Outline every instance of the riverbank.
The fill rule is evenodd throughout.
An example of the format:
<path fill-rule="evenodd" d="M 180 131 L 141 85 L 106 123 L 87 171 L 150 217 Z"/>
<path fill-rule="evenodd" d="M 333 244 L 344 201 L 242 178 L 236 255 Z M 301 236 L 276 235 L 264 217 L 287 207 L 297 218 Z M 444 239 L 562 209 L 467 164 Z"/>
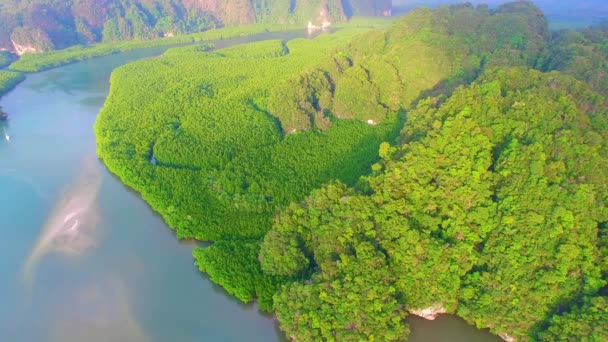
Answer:
<path fill-rule="evenodd" d="M 18 72 L 10 71 L 0 70 L 0 97 L 7 93 L 11 90 L 22 81 L 26 78 L 22 73 Z"/>
<path fill-rule="evenodd" d="M 81 254 L 52 253 L 44 255 L 36 265 L 30 287 L 23 280 L 24 267 L 56 205 L 80 177 L 84 160 L 94 156 L 95 142 L 92 127 L 109 89 L 109 76 L 112 70 L 128 62 L 160 55 L 167 48 L 157 47 L 96 58 L 40 73 L 26 74 L 26 79 L 0 99 L 0 104 L 11 117 L 5 131 L 11 136 L 11 143 L 5 142 L 0 126 L 0 183 L 4 198 L 10 199 L 3 208 L 1 230 L 5 239 L 0 242 L 0 270 L 4 278 L 0 286 L 0 341 L 46 341 L 50 342 L 91 340 L 104 341 L 141 341 L 142 332 L 149 340 L 194 342 L 204 338 L 223 341 L 279 342 L 274 320 L 258 313 L 255 307 L 242 305 L 203 278 L 192 265 L 192 246 L 180 244 L 161 218 L 156 215 L 137 194 L 125 187 L 99 163 L 94 164 L 103 177 L 94 206 L 99 216 L 94 237 L 94 246 Z M 239 329 L 234 329 L 234 322 L 239 322 Z"/>
<path fill-rule="evenodd" d="M 189 34 L 150 40 L 136 40 L 106 43 L 100 43 L 87 46 L 79 45 L 60 50 L 55 50 L 39 54 L 25 54 L 9 66 L 10 70 L 22 72 L 38 72 L 73 63 L 97 57 L 143 48 L 184 44 L 188 44 L 248 36 L 271 32 L 292 31 L 305 29 L 302 25 L 254 24 L 240 26 L 228 27 Z M 392 22 L 393 18 L 371 17 L 353 17 L 348 22 L 337 24 L 335 28 L 385 28 Z"/>
<path fill-rule="evenodd" d="M 289 26 L 285 25 L 265 25 L 258 24 L 242 26 L 229 27 L 190 34 L 156 39 L 152 40 L 137 40 L 95 44 L 88 46 L 79 45 L 60 50 L 55 50 L 40 54 L 24 54 L 20 59 L 9 66 L 9 70 L 25 72 L 37 72 L 93 58 L 137 49 L 180 44 L 186 44 L 231 38 L 248 36 L 268 32 L 272 32 L 294 30 L 300 28 L 293 25 Z"/>

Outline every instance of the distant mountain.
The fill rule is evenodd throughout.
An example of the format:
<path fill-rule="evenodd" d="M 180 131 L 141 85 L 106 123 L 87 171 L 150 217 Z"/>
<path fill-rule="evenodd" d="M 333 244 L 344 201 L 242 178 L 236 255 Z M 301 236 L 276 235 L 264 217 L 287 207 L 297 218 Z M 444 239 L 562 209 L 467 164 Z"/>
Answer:
<path fill-rule="evenodd" d="M 604 0 L 587 0 L 583 1 L 571 0 L 533 0 L 534 4 L 540 8 L 548 19 L 550 23 L 551 28 L 555 29 L 568 28 L 580 28 L 599 23 L 599 22 L 608 18 L 608 1 Z M 494 8 L 508 1 L 505 0 L 393 0 L 393 6 L 396 12 L 400 13 L 407 12 L 418 6 L 436 7 L 442 5 L 447 5 L 468 2 L 474 5 L 486 4 L 492 8 Z"/>
<path fill-rule="evenodd" d="M 257 23 L 304 24 L 311 22 L 320 25 L 323 21 L 334 22 L 344 21 L 354 15 L 391 15 L 391 0 L 69 0 L 65 1 L 51 0 L 0 0 L 0 50 L 7 50 L 18 54 L 31 53 L 66 47 L 77 44 L 87 44 L 102 41 L 115 41 L 135 39 L 146 39 L 202 31 L 221 26 Z"/>

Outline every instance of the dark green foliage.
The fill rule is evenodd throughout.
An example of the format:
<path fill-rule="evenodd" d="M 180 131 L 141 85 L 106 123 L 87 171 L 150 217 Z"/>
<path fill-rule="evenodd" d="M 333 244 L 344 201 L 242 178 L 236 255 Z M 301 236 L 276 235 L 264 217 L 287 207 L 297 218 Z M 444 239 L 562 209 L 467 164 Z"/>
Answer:
<path fill-rule="evenodd" d="M 0 97 L 6 93 L 11 90 L 26 77 L 23 74 L 16 72 L 0 70 Z"/>
<path fill-rule="evenodd" d="M 604 26 L 600 26 L 579 31 L 563 30 L 555 33 L 550 43 L 537 62 L 537 67 L 542 70 L 546 71 L 557 70 L 571 75 L 580 80 L 584 81 L 589 84 L 592 88 L 605 96 L 608 96 L 608 27 Z"/>
<path fill-rule="evenodd" d="M 232 240 L 234 241 L 219 241 L 207 248 L 201 248 L 194 250 L 193 255 L 200 270 L 210 275 L 212 281 L 224 287 L 228 292 L 244 302 L 250 302 L 256 298 L 260 309 L 267 312 L 272 311 L 272 298 L 281 283 L 285 283 L 287 279 L 263 274 L 257 261 L 257 256 L 259 252 L 259 242 L 253 241 Z"/>
<path fill-rule="evenodd" d="M 141 192 L 144 198 L 177 232 L 177 236 L 216 241 L 210 248 L 195 251 L 196 263 L 216 281 L 245 302 L 257 296 L 261 308 L 270 309 L 278 278 L 262 275 L 256 258 L 259 239 L 264 236 L 277 209 L 305 197 L 313 189 L 336 178 L 352 186 L 377 159 L 376 148 L 382 141 L 396 137 L 400 126 L 399 117 L 395 112 L 384 124 L 373 126 L 358 121 L 340 120 L 333 122 L 326 132 L 315 130 L 283 136 L 276 119 L 268 113 L 269 94 L 292 74 L 304 72 L 319 64 L 335 47 L 368 30 L 345 30 L 338 34 L 322 36 L 314 40 L 268 41 L 208 53 L 197 47 L 170 49 L 163 57 L 141 61 L 119 68 L 112 74 L 110 95 L 95 127 L 100 157 L 125 183 Z M 243 254 L 231 253 L 240 246 Z"/>
<path fill-rule="evenodd" d="M 99 43 L 91 45 L 76 45 L 65 49 L 49 51 L 41 54 L 25 54 L 17 61 L 11 64 L 10 69 L 25 72 L 36 72 L 100 56 L 142 48 L 199 42 L 248 36 L 270 32 L 283 31 L 287 29 L 300 29 L 301 27 L 297 25 L 254 24 L 248 25 L 228 27 L 201 32 L 149 40 L 138 40 L 104 43 Z M 385 27 L 392 19 L 364 18 L 358 17 L 348 23 L 341 24 L 340 28 L 364 28 Z M 282 53 L 286 53 L 283 48 Z"/>
<path fill-rule="evenodd" d="M 325 129 L 327 125 L 323 118 L 327 112 L 338 118 L 355 119 L 374 124 L 384 121 L 388 113 L 408 107 L 423 95 L 450 91 L 458 85 L 470 82 L 486 67 L 504 65 L 531 65 L 548 39 L 547 21 L 537 14 L 538 9 L 528 2 L 501 7 L 494 12 L 466 5 L 439 8 L 433 11 L 423 8 L 415 10 L 396 22 L 387 32 L 376 31 L 356 39 L 348 46 L 336 52 L 316 70 L 294 76 L 282 87 L 276 89 L 270 100 L 270 112 L 281 120 L 284 133 L 308 129 L 314 127 Z"/>
<path fill-rule="evenodd" d="M 63 1 L 47 0 L 1 0 L 0 5 L 0 48 L 20 53 L 45 51 L 54 48 L 65 48 L 79 44 L 89 44 L 97 42 L 116 42 L 134 39 L 138 40 L 168 37 L 211 29 L 224 26 L 258 24 L 295 25 L 302 30 L 309 21 L 319 26 L 325 21 L 333 23 L 343 22 L 353 14 L 346 12 L 343 5 L 350 6 L 350 1 L 334 0 L 215 0 L 211 1 L 187 0 L 70 0 Z M 379 15 L 391 7 L 383 0 L 377 7 L 368 5 L 356 11 L 356 15 Z"/>
<path fill-rule="evenodd" d="M 507 334 L 521 341 L 567 339 L 597 341 L 605 339 L 608 232 L 608 108 L 596 82 L 571 72 L 589 85 L 567 75 L 529 70 L 547 52 L 548 33 L 546 20 L 531 3 L 525 1 L 503 5 L 496 10 L 468 5 L 415 10 L 386 31 L 347 30 L 313 40 L 271 41 L 211 53 L 200 47 L 172 49 L 165 56 L 128 65 L 113 72 L 111 93 L 95 127 L 100 158 L 127 184 L 141 192 L 145 200 L 176 230 L 178 236 L 214 241 L 212 246 L 194 251 L 197 266 L 242 301 L 258 300 L 263 310 L 274 308 L 282 329 L 292 340 L 406 340 L 409 327 L 402 321 L 408 311 L 440 307 L 496 334 Z M 397 144 L 390 142 L 402 127 Z"/>
<path fill-rule="evenodd" d="M 546 75 L 514 69 L 500 72 L 485 79 L 486 85 L 471 88 L 470 93 L 456 94 L 446 104 L 453 115 L 467 110 L 475 114 L 474 119 L 481 124 L 493 145 L 493 178 L 496 183 L 493 192 L 497 222 L 479 249 L 481 257 L 475 270 L 464 278 L 459 315 L 481 326 L 490 326 L 493 331 L 506 333 L 522 338 L 533 334 L 532 328 L 566 301 L 597 292 L 605 282 L 601 277 L 597 246 L 597 226 L 606 219 L 606 149 L 597 137 L 605 134 L 601 125 L 593 125 L 593 117 L 606 115 L 601 98 L 582 85 L 558 74 Z M 470 97 L 479 99 L 480 107 L 473 107 Z M 439 110 L 435 120 L 447 112 Z"/>
<path fill-rule="evenodd" d="M 96 57 L 142 48 L 190 43 L 247 36 L 273 31 L 281 30 L 285 27 L 280 26 L 264 25 L 249 25 L 245 26 L 225 28 L 197 33 L 153 40 L 138 40 L 121 42 L 105 43 L 101 43 L 89 46 L 76 45 L 66 49 L 51 51 L 41 54 L 28 54 L 24 55 L 17 61 L 10 65 L 11 70 L 27 72 L 37 72 L 80 61 L 90 59 Z"/>
<path fill-rule="evenodd" d="M 395 299 L 396 289 L 391 286 L 392 276 L 386 264 L 385 256 L 380 253 L 368 242 L 362 242 L 354 247 L 353 255 L 340 255 L 341 259 L 323 273 L 315 276 L 305 284 L 295 283 L 286 286 L 275 298 L 275 311 L 284 332 L 294 340 L 305 341 L 404 341 L 409 333 L 408 326 L 402 322 L 407 313 Z"/>
<path fill-rule="evenodd" d="M 553 316 L 549 321 L 549 327 L 544 331 L 539 334 L 538 338 L 542 341 L 576 341 L 585 342 L 608 341 L 608 297 L 602 296 L 587 298 L 583 305 L 575 307 L 570 311 L 560 315 Z"/>
<path fill-rule="evenodd" d="M 605 256 L 599 228 L 608 218 L 607 206 L 608 148 L 601 137 L 606 135 L 606 110 L 602 98 L 580 82 L 556 73 L 547 74 L 516 68 L 489 71 L 467 89 L 458 89 L 447 101 L 425 100 L 409 113 L 399 146 L 380 145 L 382 162 L 374 166 L 375 172 L 358 191 L 348 190 L 342 185 L 329 185 L 298 206 L 294 205 L 278 217 L 264 241 L 260 255 L 263 270 L 270 274 L 289 276 L 314 273 L 305 283 L 316 283 L 319 277 L 334 282 L 346 276 L 335 271 L 335 267 L 357 259 L 356 247 L 361 243 L 369 244 L 386 262 L 390 277 L 384 285 L 386 293 L 410 310 L 432 307 L 442 307 L 496 333 L 506 333 L 522 341 L 534 337 L 547 318 L 568 303 L 596 296 L 606 283 L 602 275 Z M 286 287 L 275 298 L 275 308 L 286 320 L 283 330 L 303 340 L 317 331 L 300 321 L 296 330 L 290 318 L 305 313 L 311 299 L 308 294 L 293 291 L 306 285 L 297 283 Z M 583 338 L 589 330 L 601 337 L 604 317 L 591 313 L 586 316 L 589 320 L 572 332 L 573 340 Z M 552 319 L 555 326 L 569 325 L 569 317 Z M 332 321 L 336 315 L 329 313 L 321 321 Z M 337 294 L 336 305 L 342 305 Z"/>
<path fill-rule="evenodd" d="M 9 52 L 5 51 L 0 51 L 0 68 L 3 68 L 7 66 L 12 62 L 13 58 L 11 54 Z"/>

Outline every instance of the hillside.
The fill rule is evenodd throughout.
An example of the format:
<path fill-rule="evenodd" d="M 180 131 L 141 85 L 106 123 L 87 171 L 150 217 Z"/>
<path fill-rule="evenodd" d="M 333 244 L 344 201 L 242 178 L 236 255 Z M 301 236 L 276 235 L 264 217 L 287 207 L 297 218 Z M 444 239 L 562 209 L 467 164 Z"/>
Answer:
<path fill-rule="evenodd" d="M 584 73 L 576 67 L 576 55 L 561 59 L 560 49 L 571 42 L 549 32 L 546 19 L 534 4 L 521 0 L 492 9 L 467 5 L 414 10 L 385 31 L 350 29 L 311 40 L 268 41 L 212 52 L 205 45 L 171 49 L 162 57 L 130 64 L 113 72 L 110 94 L 95 126 L 99 154 L 110 170 L 139 192 L 176 232 L 178 237 L 214 241 L 209 247 L 194 250 L 195 264 L 229 292 L 246 303 L 256 298 L 261 309 L 276 312 L 282 329 L 292 340 L 405 340 L 409 330 L 402 318 L 423 310 L 456 314 L 481 328 L 487 328 L 506 339 L 554 341 L 560 332 L 574 340 L 603 341 L 608 336 L 606 299 L 608 196 L 608 124 L 603 81 L 603 36 L 599 27 L 574 40 L 589 69 Z"/>
<path fill-rule="evenodd" d="M 544 71 L 559 70 L 587 83 L 594 89 L 605 96 L 608 96 L 608 21 L 593 27 L 578 31 L 570 30 L 563 30 L 556 32 L 536 63 L 536 67 Z"/>
<path fill-rule="evenodd" d="M 333 23 L 347 20 L 351 15 L 391 15 L 391 2 L 384 0 L 299 0 L 295 1 L 279 0 L 231 0 L 227 1 L 209 0 L 77 0 L 60 1 L 44 0 L 0 0 L 0 50 L 7 50 L 18 54 L 38 52 L 63 48 L 77 44 L 88 44 L 101 41 L 108 42 L 135 39 L 148 39 L 201 31 L 226 25 L 233 25 L 257 23 L 300 24 L 304 27 L 309 22 L 319 26 L 325 21 Z"/>
<path fill-rule="evenodd" d="M 487 71 L 469 87 L 459 89 L 444 101 L 431 98 L 420 102 L 409 114 L 398 144 L 382 143 L 379 150 L 382 161 L 374 165 L 374 173 L 352 189 L 338 182 L 325 186 L 297 205 L 292 205 L 276 218 L 272 229 L 265 237 L 260 256 L 263 270 L 271 274 L 296 279 L 274 297 L 274 308 L 286 334 L 302 341 L 323 339 L 354 340 L 374 336 L 381 340 L 402 340 L 406 333 L 401 320 L 408 312 L 451 312 L 510 341 L 605 341 L 608 336 L 608 308 L 605 293 L 607 283 L 606 244 L 608 156 L 606 100 L 584 84 L 562 74 L 533 71 L 520 68 L 502 68 Z"/>

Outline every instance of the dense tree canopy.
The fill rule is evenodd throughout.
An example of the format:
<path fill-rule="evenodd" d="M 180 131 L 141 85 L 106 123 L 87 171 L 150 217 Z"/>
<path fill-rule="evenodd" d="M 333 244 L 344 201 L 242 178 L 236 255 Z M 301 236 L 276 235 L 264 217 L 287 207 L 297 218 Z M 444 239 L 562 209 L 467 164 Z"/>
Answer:
<path fill-rule="evenodd" d="M 487 66 L 510 65 L 531 65 L 549 38 L 546 19 L 537 15 L 538 8 L 527 2 L 504 5 L 493 12 L 484 7 L 475 8 L 469 4 L 436 9 L 418 8 L 398 21 L 386 32 L 377 31 L 354 39 L 349 45 L 318 66 L 316 70 L 294 75 L 281 87 L 274 88 L 270 98 L 270 111 L 281 120 L 283 132 L 293 132 L 314 127 L 325 129 L 328 124 L 321 118 L 328 113 L 336 118 L 353 119 L 376 123 L 382 122 L 387 114 L 409 106 L 422 96 L 438 92 L 446 92 L 458 85 L 470 82 Z"/>
<path fill-rule="evenodd" d="M 180 236 L 214 241 L 209 247 L 195 250 L 196 266 L 238 298 L 246 302 L 257 298 L 262 310 L 274 310 L 284 332 L 293 340 L 406 340 L 409 330 L 403 319 L 408 313 L 427 308 L 440 308 L 494 333 L 524 341 L 565 339 L 599 341 L 607 336 L 606 294 L 608 283 L 608 116 L 603 78 L 605 53 L 602 27 L 584 32 L 574 40 L 575 49 L 561 43 L 566 31 L 552 37 L 540 11 L 528 1 L 519 1 L 492 9 L 467 5 L 414 10 L 386 31 L 348 30 L 310 40 L 268 41 L 211 52 L 203 45 L 169 50 L 164 56 L 127 65 L 113 72 L 111 92 L 95 127 L 100 158 L 127 184 L 137 190 Z M 556 57 L 561 49 L 579 50 L 589 69 L 578 69 L 572 56 Z"/>
<path fill-rule="evenodd" d="M 298 317 L 318 306 L 306 295 L 293 294 L 298 289 L 355 280 L 384 289 L 379 291 L 411 310 L 440 306 L 496 333 L 506 333 L 522 340 L 538 335 L 547 340 L 581 311 L 587 321 L 571 334 L 580 338 L 591 332 L 597 336 L 606 335 L 605 297 L 597 297 L 605 282 L 605 250 L 601 249 L 600 231 L 608 220 L 607 199 L 608 147 L 605 140 L 608 114 L 601 97 L 582 83 L 556 73 L 547 74 L 517 68 L 488 71 L 468 88 L 458 90 L 442 104 L 432 98 L 421 102 L 410 112 L 398 146 L 380 145 L 381 162 L 374 167 L 375 173 L 358 186 L 359 190 L 349 190 L 341 184 L 331 184 L 316 192 L 299 206 L 293 205 L 280 215 L 263 242 L 260 259 L 264 271 L 282 276 L 311 275 L 309 280 L 284 287 L 274 299 L 278 317 Z M 374 247 L 366 255 L 377 255 L 383 266 L 366 269 L 389 270 L 383 284 L 373 279 L 373 273 L 363 273 L 355 267 L 347 275 L 339 272 L 346 265 L 357 264 L 361 256 L 357 249 L 360 244 Z M 284 331 L 304 341 L 318 328 L 287 320 Z M 353 298 L 336 294 L 330 304 L 335 310 Z M 397 310 L 386 318 L 388 323 L 400 319 L 401 313 Z M 552 315 L 550 329 L 543 334 L 538 331 Z M 338 317 L 329 310 L 321 321 L 332 321 Z M 335 326 L 325 337 L 340 332 Z M 573 304 L 570 314 L 559 314 Z"/>
<path fill-rule="evenodd" d="M 379 0 L 223 0 L 74 0 L 63 1 L 41 0 L 0 0 L 0 48 L 20 53 L 27 51 L 44 51 L 56 48 L 63 48 L 76 44 L 88 44 L 101 41 L 108 42 L 136 39 L 148 39 L 201 31 L 226 25 L 238 25 L 258 23 L 289 24 L 298 24 L 303 27 L 310 21 L 320 26 L 324 20 L 334 23 L 344 21 L 352 15 L 390 15 L 391 1 Z"/>
<path fill-rule="evenodd" d="M 123 181 L 141 192 L 143 196 L 177 232 L 178 236 L 217 241 L 226 240 L 232 241 L 196 252 L 199 267 L 241 299 L 248 301 L 262 294 L 262 284 L 280 279 L 258 277 L 252 272 L 234 272 L 227 276 L 225 268 L 217 265 L 231 265 L 230 269 L 260 269 L 255 256 L 256 246 L 269 228 L 276 209 L 303 198 L 313 189 L 333 179 L 339 179 L 348 184 L 354 184 L 360 175 L 367 173 L 377 158 L 376 147 L 384 140 L 392 140 L 398 132 L 401 118 L 396 112 L 380 126 L 351 120 L 337 121 L 325 133 L 315 130 L 287 136 L 281 135 L 280 124 L 268 111 L 268 91 L 293 74 L 312 67 L 328 56 L 335 48 L 367 30 L 353 29 L 311 40 L 269 41 L 226 49 L 211 53 L 197 46 L 169 50 L 163 57 L 142 61 L 117 69 L 111 77 L 112 86 L 108 100 L 96 124 L 98 153 L 111 170 L 119 175 Z M 236 257 L 230 251 L 238 244 L 255 252 Z M 265 297 L 270 301 L 273 293 Z"/>
<path fill-rule="evenodd" d="M 585 29 L 581 31 L 567 30 L 563 30 L 555 33 L 549 44 L 537 62 L 537 67 L 544 71 L 557 70 L 569 74 L 587 83 L 595 90 L 604 96 L 608 96 L 608 22 L 596 27 Z"/>

